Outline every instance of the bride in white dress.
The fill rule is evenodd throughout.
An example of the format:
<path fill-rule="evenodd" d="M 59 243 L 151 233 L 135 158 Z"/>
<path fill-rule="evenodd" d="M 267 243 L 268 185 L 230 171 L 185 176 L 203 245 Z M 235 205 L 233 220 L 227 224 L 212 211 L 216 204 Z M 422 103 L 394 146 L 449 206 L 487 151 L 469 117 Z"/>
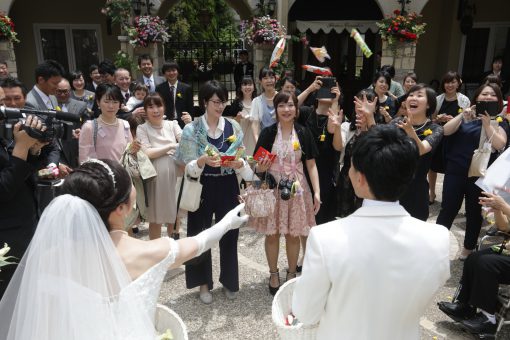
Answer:
<path fill-rule="evenodd" d="M 106 160 L 91 160 L 84 163 L 67 177 L 62 189 L 63 195 L 55 198 L 43 213 L 32 241 L 0 303 L 0 340 L 58 340 L 71 339 L 75 340 L 154 339 L 155 334 L 153 322 L 157 300 L 163 279 L 168 269 L 180 266 L 184 262 L 210 249 L 230 229 L 237 228 L 247 220 L 247 216 L 238 216 L 244 205 L 239 205 L 225 216 L 219 223 L 195 236 L 176 241 L 167 237 L 149 241 L 144 241 L 129 237 L 124 230 L 124 220 L 130 212 L 135 201 L 136 194 L 128 174 L 117 162 Z"/>

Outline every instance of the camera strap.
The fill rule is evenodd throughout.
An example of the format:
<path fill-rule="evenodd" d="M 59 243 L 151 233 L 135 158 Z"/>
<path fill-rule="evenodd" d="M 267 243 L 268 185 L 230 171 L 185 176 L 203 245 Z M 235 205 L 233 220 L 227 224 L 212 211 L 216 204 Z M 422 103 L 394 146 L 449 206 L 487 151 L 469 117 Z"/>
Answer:
<path fill-rule="evenodd" d="M 297 178 L 296 173 L 296 163 L 295 165 L 296 157 L 294 147 L 294 126 L 293 128 L 290 137 L 288 141 L 283 141 L 280 123 L 279 122 L 277 126 L 276 149 L 277 155 L 277 159 L 279 163 L 280 171 L 280 177 L 282 178 L 285 174 L 285 165 L 284 161 L 286 157 L 290 154 L 291 170 L 291 176 L 294 176 L 295 180 Z"/>
<path fill-rule="evenodd" d="M 97 152 L 96 146 L 97 142 L 98 124 L 98 122 L 96 118 L 94 118 L 93 123 L 93 140 L 94 150 Z"/>

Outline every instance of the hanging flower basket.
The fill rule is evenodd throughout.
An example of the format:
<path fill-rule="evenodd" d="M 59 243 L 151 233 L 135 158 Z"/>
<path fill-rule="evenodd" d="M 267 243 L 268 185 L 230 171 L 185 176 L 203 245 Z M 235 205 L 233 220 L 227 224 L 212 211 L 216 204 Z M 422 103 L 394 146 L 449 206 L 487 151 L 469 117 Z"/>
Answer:
<path fill-rule="evenodd" d="M 14 29 L 15 29 L 15 26 L 11 18 L 4 13 L 0 11 L 0 40 L 19 43 L 20 42 L 17 38 L 17 34 Z"/>
<path fill-rule="evenodd" d="M 286 30 L 284 26 L 279 23 L 276 19 L 273 19 L 268 16 L 264 16 L 260 17 L 256 17 L 251 20 L 246 20 L 241 22 L 241 38 L 245 40 L 250 45 L 256 44 L 273 45 L 280 39 L 286 36 Z"/>
<path fill-rule="evenodd" d="M 133 26 L 124 28 L 130 38 L 130 44 L 134 46 L 140 46 L 145 47 L 152 43 L 162 42 L 165 43 L 169 41 L 170 37 L 168 33 L 168 27 L 164 21 L 157 16 L 139 16 L 134 19 Z"/>
<path fill-rule="evenodd" d="M 375 24 L 379 27 L 379 33 L 382 39 L 387 42 L 388 46 L 394 51 L 397 47 L 397 43 L 416 43 L 421 35 L 425 33 L 426 23 L 422 23 L 422 16 L 414 12 L 404 15 L 399 10 L 395 10 L 393 16 L 389 16 Z"/>

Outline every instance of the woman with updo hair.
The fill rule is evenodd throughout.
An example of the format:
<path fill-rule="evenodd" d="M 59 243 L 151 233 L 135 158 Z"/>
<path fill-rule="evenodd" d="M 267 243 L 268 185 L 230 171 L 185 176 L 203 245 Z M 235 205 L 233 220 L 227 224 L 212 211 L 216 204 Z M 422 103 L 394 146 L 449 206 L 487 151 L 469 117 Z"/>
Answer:
<path fill-rule="evenodd" d="M 44 211 L 29 249 L 21 261 L 0 304 L 0 338 L 10 340 L 38 338 L 42 340 L 65 339 L 81 340 L 98 339 L 129 339 L 152 340 L 156 338 L 154 323 L 157 302 L 163 280 L 169 268 L 177 268 L 184 262 L 205 252 L 218 242 L 225 233 L 238 227 L 247 220 L 247 216 L 237 216 L 245 205 L 240 205 L 226 214 L 220 222 L 194 237 L 176 241 L 168 237 L 145 241 L 130 237 L 124 229 L 124 222 L 135 201 L 136 191 L 132 186 L 129 174 L 117 161 L 90 159 L 77 168 L 69 175 L 61 189 L 61 195 L 54 199 Z"/>

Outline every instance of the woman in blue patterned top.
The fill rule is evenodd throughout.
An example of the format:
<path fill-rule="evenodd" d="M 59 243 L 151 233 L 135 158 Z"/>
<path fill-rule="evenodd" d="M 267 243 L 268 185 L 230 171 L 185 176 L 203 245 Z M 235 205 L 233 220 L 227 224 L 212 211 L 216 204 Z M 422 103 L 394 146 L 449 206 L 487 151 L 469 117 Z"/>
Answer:
<path fill-rule="evenodd" d="M 225 214 L 238 204 L 239 188 L 236 171 L 249 170 L 248 165 L 242 159 L 230 161 L 222 164 L 220 155 L 235 155 L 238 149 L 242 147 L 243 133 L 241 128 L 236 121 L 222 116 L 228 96 L 226 88 L 218 82 L 214 80 L 206 83 L 199 90 L 199 104 L 205 113 L 184 128 L 176 158 L 187 165 L 187 170 L 191 177 L 199 177 L 202 185 L 201 200 L 199 208 L 194 212 L 188 212 L 187 235 L 192 236 L 197 234 L 211 226 L 213 214 L 216 220 L 220 220 Z M 238 231 L 233 230 L 224 235 L 219 244 L 220 252 L 220 276 L 219 280 L 223 285 L 226 296 L 231 299 L 235 299 L 239 286 L 237 249 Z M 200 298 L 202 302 L 208 304 L 212 302 L 212 295 L 210 291 L 213 287 L 211 254 L 209 250 L 194 263 L 186 266 L 186 285 L 188 289 L 200 286 Z M 251 176 L 244 177 L 251 180 Z"/>

